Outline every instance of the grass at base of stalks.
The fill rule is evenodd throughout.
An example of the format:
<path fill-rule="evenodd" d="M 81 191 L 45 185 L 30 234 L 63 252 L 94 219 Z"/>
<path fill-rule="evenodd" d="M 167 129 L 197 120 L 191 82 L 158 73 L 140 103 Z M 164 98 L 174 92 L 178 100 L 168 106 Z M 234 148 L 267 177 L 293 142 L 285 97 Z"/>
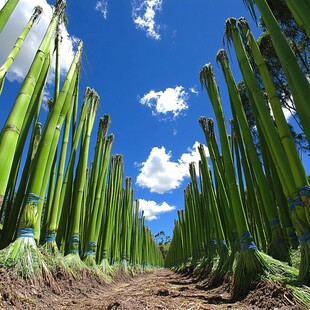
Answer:
<path fill-rule="evenodd" d="M 268 254 L 274 258 L 287 263 L 291 264 L 290 249 L 290 247 L 288 241 L 284 240 L 284 238 L 282 230 L 280 226 L 279 226 L 272 229 L 272 240 L 268 246 Z"/>
<path fill-rule="evenodd" d="M 299 287 L 288 285 L 285 286 L 290 289 L 294 297 L 298 302 L 306 307 L 306 309 L 310 309 L 310 288 L 307 286 L 301 286 Z"/>
<path fill-rule="evenodd" d="M 310 288 L 307 286 L 301 284 L 299 280 L 299 272 L 297 268 L 290 266 L 286 263 L 282 262 L 271 257 L 266 254 L 261 253 L 264 258 L 270 266 L 271 272 L 266 273 L 265 277 L 270 280 L 277 282 L 291 290 L 292 294 L 299 303 L 305 306 L 310 309 Z M 295 251 L 296 256 L 298 256 L 298 251 Z"/>
<path fill-rule="evenodd" d="M 214 266 L 218 264 L 219 257 L 218 256 L 214 254 L 214 256 L 213 257 L 209 256 L 204 257 L 199 261 L 195 267 L 194 272 L 194 274 L 198 275 L 202 275 L 207 276 L 212 270 Z"/>
<path fill-rule="evenodd" d="M 54 281 L 51 273 L 44 260 L 44 258 L 37 246 L 34 238 L 19 237 L 15 241 L 5 248 L 0 251 L 0 267 L 8 268 L 13 270 L 13 272 L 23 277 L 24 278 L 29 279 L 35 283 L 41 284 L 42 283 L 47 283 L 51 285 Z"/>
<path fill-rule="evenodd" d="M 264 256 L 258 250 L 248 249 L 237 254 L 236 259 L 234 275 L 233 288 L 233 298 L 238 299 L 244 296 L 249 290 L 253 283 L 262 277 L 270 268 Z"/>
<path fill-rule="evenodd" d="M 125 274 L 132 274 L 132 267 L 126 259 L 122 259 L 119 266 L 121 272 L 123 272 Z"/>
<path fill-rule="evenodd" d="M 88 266 L 81 260 L 79 254 L 77 253 L 70 253 L 64 257 L 65 262 L 68 267 L 76 273 L 81 273 L 83 274 L 84 272 L 89 270 Z"/>
<path fill-rule="evenodd" d="M 105 282 L 108 283 L 112 282 L 112 277 L 108 274 L 104 272 L 103 271 L 100 266 L 96 264 L 95 255 L 93 254 L 87 254 L 84 260 L 85 265 L 89 268 L 87 269 L 96 276 L 102 279 L 104 283 Z"/>
<path fill-rule="evenodd" d="M 99 268 L 102 272 L 103 273 L 108 276 L 113 277 L 114 273 L 114 271 L 111 265 L 110 264 L 108 259 L 104 258 L 99 265 Z"/>
<path fill-rule="evenodd" d="M 139 274 L 143 273 L 144 271 L 143 272 L 143 267 L 139 264 L 135 264 L 131 269 L 131 273 L 133 276 Z"/>
<path fill-rule="evenodd" d="M 230 257 L 229 256 L 229 252 L 227 246 L 223 246 L 225 245 L 219 247 L 218 252 L 219 253 L 217 266 L 213 272 L 212 276 L 212 280 L 210 284 L 211 285 L 216 285 L 222 281 L 227 273 L 229 272 L 229 266 L 230 268 L 229 261 Z"/>
<path fill-rule="evenodd" d="M 57 245 L 55 241 L 49 241 L 42 245 L 40 249 L 44 260 L 49 269 L 52 273 L 52 274 L 57 276 L 57 274 L 62 273 L 65 278 L 76 277 L 76 275 L 73 271 L 67 264 L 64 257 L 60 251 L 58 249 Z"/>
<path fill-rule="evenodd" d="M 292 266 L 298 269 L 299 267 L 301 255 L 299 247 L 298 249 L 291 249 L 291 254 Z"/>
<path fill-rule="evenodd" d="M 300 252 L 300 256 L 299 275 L 298 280 L 302 283 L 308 286 L 310 286 L 310 241 L 309 241 L 302 246 L 301 245 Z"/>

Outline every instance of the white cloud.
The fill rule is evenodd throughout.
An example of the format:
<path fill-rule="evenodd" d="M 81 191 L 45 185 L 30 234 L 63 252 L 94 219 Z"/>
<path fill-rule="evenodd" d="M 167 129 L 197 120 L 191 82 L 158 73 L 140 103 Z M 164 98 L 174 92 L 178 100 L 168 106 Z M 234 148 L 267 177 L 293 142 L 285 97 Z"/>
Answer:
<path fill-rule="evenodd" d="M 15 61 L 8 72 L 7 77 L 10 81 L 16 80 L 20 81 L 24 78 L 28 71 L 47 28 L 52 16 L 52 7 L 44 0 L 20 0 L 9 20 L 7 24 L 0 35 L 0 63 L 3 63 L 10 52 L 16 40 L 19 36 L 22 30 L 28 21 L 33 12 L 34 7 L 38 5 L 43 8 L 43 13 L 38 23 L 35 24 L 30 31 Z M 76 38 L 70 37 L 63 24 L 60 29 L 62 38 L 61 47 L 61 69 L 63 74 L 67 71 L 73 58 L 73 44 Z M 0 7 L 2 7 L 6 1 L 4 0 L 0 0 Z M 51 83 L 51 78 L 48 79 Z"/>
<path fill-rule="evenodd" d="M 282 107 L 282 111 L 287 122 L 289 122 L 292 117 L 293 117 L 291 112 L 288 108 L 284 107 Z M 268 102 L 270 114 L 271 114 L 272 118 L 274 118 L 274 114 L 272 108 L 270 104 L 270 102 Z"/>
<path fill-rule="evenodd" d="M 139 199 L 139 210 L 141 211 L 143 210 L 144 211 L 144 215 L 146 219 L 147 220 L 152 221 L 150 220 L 155 220 L 159 218 L 159 214 L 161 214 L 169 212 L 175 210 L 176 208 L 175 206 L 171 206 L 165 202 L 158 204 L 154 201 L 148 201 L 143 199 Z"/>
<path fill-rule="evenodd" d="M 141 164 L 140 173 L 137 177 L 136 184 L 143 188 L 148 188 L 152 192 L 161 194 L 166 193 L 179 187 L 182 183 L 185 177 L 189 177 L 189 163 L 194 162 L 198 163 L 200 156 L 197 148 L 198 148 L 199 143 L 196 141 L 192 148 L 188 148 L 186 153 L 182 154 L 179 160 L 175 161 L 175 162 L 171 160 L 172 155 L 171 151 L 167 152 L 164 147 L 159 148 L 157 147 L 153 147 L 146 161 Z M 205 147 L 206 154 L 209 156 L 207 148 Z M 198 168 L 197 173 L 198 175 Z"/>
<path fill-rule="evenodd" d="M 198 92 L 195 85 L 193 88 L 192 86 L 189 90 L 190 92 L 196 95 L 198 95 Z"/>
<path fill-rule="evenodd" d="M 155 21 L 155 16 L 157 11 L 161 11 L 162 7 L 163 0 L 132 0 L 132 12 L 133 20 L 136 25 L 136 27 L 146 31 L 148 37 L 150 37 L 156 40 L 160 39 L 159 31 L 160 27 Z"/>
<path fill-rule="evenodd" d="M 288 121 L 292 118 L 292 114 L 290 110 L 286 108 L 282 108 L 286 121 Z"/>
<path fill-rule="evenodd" d="M 105 19 L 107 19 L 108 9 L 108 0 L 100 0 L 102 1 L 97 1 L 96 5 L 95 6 L 95 10 L 100 12 L 104 18 Z"/>
<path fill-rule="evenodd" d="M 188 108 L 187 100 L 188 98 L 188 93 L 185 91 L 183 86 L 177 86 L 174 88 L 167 88 L 166 90 L 157 92 L 153 90 L 143 96 L 139 101 L 143 105 L 145 105 L 152 109 L 152 115 L 163 115 L 168 116 L 172 114 L 174 118 L 180 115 L 182 111 L 187 110 Z"/>

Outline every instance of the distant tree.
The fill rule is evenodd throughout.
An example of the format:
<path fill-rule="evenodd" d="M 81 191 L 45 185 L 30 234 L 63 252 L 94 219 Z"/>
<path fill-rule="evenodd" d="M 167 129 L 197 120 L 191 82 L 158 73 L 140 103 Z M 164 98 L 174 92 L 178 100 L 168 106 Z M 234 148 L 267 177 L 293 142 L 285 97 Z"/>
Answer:
<path fill-rule="evenodd" d="M 154 236 L 155 241 L 158 245 L 164 259 L 166 256 L 170 245 L 171 239 L 171 237 L 166 235 L 164 231 L 161 231 Z"/>

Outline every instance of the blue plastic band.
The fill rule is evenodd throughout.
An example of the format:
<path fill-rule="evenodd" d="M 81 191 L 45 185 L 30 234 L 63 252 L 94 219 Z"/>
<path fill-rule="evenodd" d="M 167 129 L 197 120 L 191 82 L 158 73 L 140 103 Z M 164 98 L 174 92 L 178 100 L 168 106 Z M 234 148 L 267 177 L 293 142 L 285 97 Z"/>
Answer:
<path fill-rule="evenodd" d="M 294 238 L 297 237 L 296 233 L 295 232 L 288 234 L 289 239 L 290 238 Z"/>
<path fill-rule="evenodd" d="M 87 250 L 86 255 L 94 255 L 97 253 L 93 251 L 88 251 Z"/>
<path fill-rule="evenodd" d="M 97 242 L 93 242 L 89 241 L 88 244 L 89 247 L 97 247 Z"/>
<path fill-rule="evenodd" d="M 33 194 L 35 193 L 29 193 L 27 199 L 26 204 L 31 203 L 38 203 L 39 199 L 39 195 Z"/>
<path fill-rule="evenodd" d="M 278 219 L 272 219 L 274 220 L 270 220 L 269 223 L 270 227 L 273 228 L 276 226 L 280 225 L 280 220 Z"/>
<path fill-rule="evenodd" d="M 23 229 L 18 229 L 18 238 L 34 238 L 34 229 L 32 228 L 21 228 Z"/>
<path fill-rule="evenodd" d="M 216 245 L 217 243 L 215 239 L 213 239 L 210 241 L 210 245 Z"/>
<path fill-rule="evenodd" d="M 252 241 L 248 242 L 244 242 L 240 243 L 240 252 L 241 252 L 252 249 L 253 250 L 258 250 L 258 249 L 254 242 Z"/>
<path fill-rule="evenodd" d="M 253 242 L 251 233 L 249 232 L 245 232 L 239 237 L 240 247 L 240 252 L 241 252 L 252 249 L 252 250 L 256 250 L 258 249 L 254 242 Z M 250 239 L 248 242 L 247 239 Z"/>
<path fill-rule="evenodd" d="M 310 230 L 307 231 L 300 236 L 299 237 L 299 241 L 302 247 L 303 246 L 309 241 L 310 241 Z"/>
<path fill-rule="evenodd" d="M 310 197 L 310 186 L 306 185 L 307 186 L 300 187 L 298 190 L 301 197 Z"/>
<path fill-rule="evenodd" d="M 48 231 L 46 234 L 45 242 L 52 242 L 56 241 L 56 231 Z"/>
<path fill-rule="evenodd" d="M 76 249 L 72 249 L 68 252 L 73 253 L 77 253 L 80 252 Z"/>
<path fill-rule="evenodd" d="M 103 250 L 102 253 L 102 255 L 106 255 L 107 254 L 107 250 Z"/>
<path fill-rule="evenodd" d="M 240 243 L 247 239 L 250 239 L 248 238 L 252 239 L 252 236 L 250 232 L 246 232 L 242 234 L 239 238 Z"/>
<path fill-rule="evenodd" d="M 79 235 L 72 235 L 71 239 L 72 241 L 72 245 L 74 246 L 78 246 L 79 244 Z"/>
<path fill-rule="evenodd" d="M 289 205 L 292 210 L 297 206 L 303 206 L 303 203 L 299 194 L 296 194 L 294 195 L 290 198 L 288 200 Z"/>

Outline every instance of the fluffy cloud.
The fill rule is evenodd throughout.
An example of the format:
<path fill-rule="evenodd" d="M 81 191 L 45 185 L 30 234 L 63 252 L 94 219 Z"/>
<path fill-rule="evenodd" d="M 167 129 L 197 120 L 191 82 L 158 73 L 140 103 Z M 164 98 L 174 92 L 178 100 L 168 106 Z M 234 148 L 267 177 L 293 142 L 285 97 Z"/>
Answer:
<path fill-rule="evenodd" d="M 293 117 L 291 111 L 290 110 L 286 108 L 282 108 L 284 115 L 287 121 L 288 121 Z"/>
<path fill-rule="evenodd" d="M 285 107 L 282 107 L 282 111 L 287 122 L 289 122 L 293 116 L 291 110 Z M 268 101 L 269 109 L 270 113 L 273 118 L 274 118 L 274 114 L 271 106 L 269 102 Z"/>
<path fill-rule="evenodd" d="M 16 40 L 32 14 L 34 7 L 38 5 L 43 8 L 43 13 L 38 23 L 34 25 L 30 31 L 18 56 L 8 72 L 7 78 L 12 81 L 17 80 L 21 81 L 26 75 L 47 28 L 53 14 L 52 7 L 44 0 L 20 0 L 9 20 L 7 24 L 0 35 L 0 63 L 3 63 L 10 52 Z M 73 56 L 73 44 L 76 38 L 70 37 L 64 26 L 61 26 L 61 34 L 62 38 L 61 47 L 61 63 L 62 73 L 66 72 L 70 66 Z M 6 0 L 0 0 L 0 9 L 4 4 Z"/>
<path fill-rule="evenodd" d="M 176 207 L 175 206 L 171 206 L 164 202 L 160 204 L 158 204 L 154 201 L 148 201 L 143 199 L 139 199 L 139 210 L 141 211 L 143 210 L 144 211 L 144 215 L 147 221 L 148 219 L 149 221 L 158 219 L 160 214 L 166 213 L 172 211 L 176 209 Z"/>
<path fill-rule="evenodd" d="M 175 118 L 181 114 L 184 111 L 188 109 L 188 105 L 186 101 L 188 100 L 188 94 L 185 90 L 183 86 L 177 86 L 174 88 L 167 88 L 166 90 L 157 92 L 153 90 L 143 96 L 139 101 L 142 105 L 146 105 L 152 110 L 152 114 L 155 115 L 165 116 L 169 117 L 171 115 Z"/>
<path fill-rule="evenodd" d="M 159 32 L 160 26 L 156 24 L 155 20 L 155 16 L 157 11 L 161 11 L 162 5 L 163 0 L 133 0 L 132 3 L 132 12 L 133 20 L 137 28 L 141 29 L 146 31 L 148 37 L 158 40 L 161 38 Z"/>
<path fill-rule="evenodd" d="M 95 10 L 100 12 L 104 18 L 105 19 L 107 19 L 108 9 L 108 0 L 100 0 L 102 1 L 97 1 L 95 6 Z"/>
<path fill-rule="evenodd" d="M 142 188 L 148 188 L 152 192 L 161 194 L 166 193 L 179 187 L 182 183 L 185 177 L 189 177 L 189 163 L 194 162 L 198 163 L 200 156 L 198 150 L 199 143 L 196 141 L 192 148 L 188 148 L 187 152 L 181 155 L 180 159 L 175 162 L 171 160 L 172 155 L 171 151 L 167 152 L 164 147 L 159 148 L 157 147 L 153 147 L 146 161 L 141 164 L 140 172 L 135 183 Z M 209 156 L 207 148 L 205 147 L 206 154 Z M 198 168 L 197 173 L 198 175 Z"/>
<path fill-rule="evenodd" d="M 197 91 L 196 87 L 192 87 L 188 90 L 190 90 L 190 92 L 196 95 L 198 95 L 198 91 Z"/>

